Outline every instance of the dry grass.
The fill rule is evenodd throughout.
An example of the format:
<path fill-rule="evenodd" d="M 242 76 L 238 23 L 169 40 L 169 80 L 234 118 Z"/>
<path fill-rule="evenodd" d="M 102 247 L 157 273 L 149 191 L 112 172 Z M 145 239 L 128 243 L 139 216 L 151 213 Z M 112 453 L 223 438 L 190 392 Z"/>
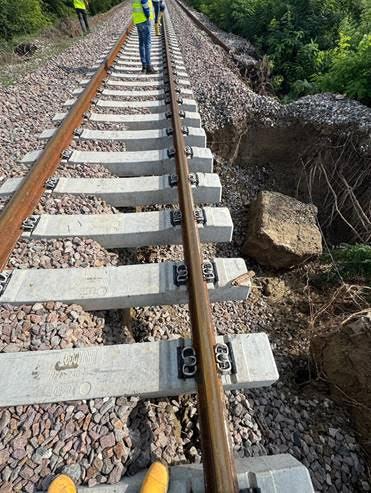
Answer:
<path fill-rule="evenodd" d="M 341 240 L 355 241 L 361 243 L 368 243 L 371 239 L 371 195 L 370 191 L 371 175 L 371 169 L 369 157 L 363 149 L 362 142 L 354 142 L 355 137 L 351 133 L 346 136 L 339 136 L 335 142 L 326 142 L 319 140 L 304 152 L 300 159 L 309 196 L 314 198 L 320 191 L 321 197 L 320 204 L 321 227 L 325 231 L 330 231 L 336 222 L 338 230 L 342 226 L 348 233 L 348 237 Z"/>

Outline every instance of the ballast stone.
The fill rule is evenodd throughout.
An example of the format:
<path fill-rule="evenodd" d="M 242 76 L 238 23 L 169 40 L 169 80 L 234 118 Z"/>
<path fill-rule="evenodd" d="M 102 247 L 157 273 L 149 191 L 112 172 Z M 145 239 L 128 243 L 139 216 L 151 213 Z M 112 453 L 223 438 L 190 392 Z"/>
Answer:
<path fill-rule="evenodd" d="M 319 256 L 322 252 L 322 240 L 320 231 L 316 223 L 317 209 L 313 204 L 305 204 L 293 198 L 277 192 L 262 191 L 258 195 L 257 199 L 251 203 L 248 214 L 248 223 L 247 238 L 243 248 L 244 252 L 262 264 L 278 269 L 288 268 L 298 264 L 313 256 Z"/>

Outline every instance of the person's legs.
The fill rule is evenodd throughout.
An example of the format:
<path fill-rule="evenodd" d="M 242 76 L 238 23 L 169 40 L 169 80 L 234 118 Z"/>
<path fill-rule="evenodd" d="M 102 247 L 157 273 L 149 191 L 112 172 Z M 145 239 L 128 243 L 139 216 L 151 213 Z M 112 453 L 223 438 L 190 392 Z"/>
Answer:
<path fill-rule="evenodd" d="M 144 39 L 145 55 L 145 62 L 147 66 L 147 73 L 149 69 L 153 73 L 153 69 L 151 65 L 151 23 L 149 20 L 146 24 Z"/>
<path fill-rule="evenodd" d="M 160 12 L 159 16 L 158 25 L 161 26 L 162 20 L 162 18 L 164 14 L 165 9 L 165 5 L 162 1 L 162 3 L 160 7 Z"/>
<path fill-rule="evenodd" d="M 84 20 L 87 32 L 90 32 L 90 27 L 89 27 L 87 11 L 85 10 L 82 11 L 83 20 Z"/>
<path fill-rule="evenodd" d="M 155 23 L 156 25 L 158 21 L 158 17 L 160 10 L 160 2 L 158 1 L 154 2 L 153 3 L 155 18 Z"/>
<path fill-rule="evenodd" d="M 160 34 L 159 18 L 160 8 L 160 3 L 158 0 L 157 2 L 153 2 L 155 17 L 155 33 L 158 37 Z"/>
<path fill-rule="evenodd" d="M 78 17 L 83 33 L 87 32 L 86 31 L 85 24 L 83 16 L 83 12 L 85 12 L 81 9 L 76 9 L 76 14 L 77 12 Z"/>
<path fill-rule="evenodd" d="M 147 64 L 146 60 L 145 41 L 145 36 L 146 24 L 145 22 L 143 23 L 137 24 L 137 28 L 139 43 L 139 48 L 140 56 L 143 68 L 144 69 L 146 68 Z"/>

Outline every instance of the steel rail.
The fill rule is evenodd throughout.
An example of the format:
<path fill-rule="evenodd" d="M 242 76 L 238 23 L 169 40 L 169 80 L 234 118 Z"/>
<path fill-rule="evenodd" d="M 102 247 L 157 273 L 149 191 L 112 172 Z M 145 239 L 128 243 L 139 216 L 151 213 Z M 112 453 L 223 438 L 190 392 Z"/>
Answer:
<path fill-rule="evenodd" d="M 0 271 L 4 268 L 15 244 L 22 232 L 22 223 L 33 211 L 37 205 L 45 189 L 46 182 L 53 174 L 60 162 L 62 153 L 72 140 L 74 130 L 80 125 L 85 113 L 89 109 L 92 100 L 95 96 L 99 87 L 107 75 L 109 70 L 132 29 L 132 22 L 118 40 L 89 83 L 73 105 L 68 114 L 49 141 L 27 176 L 4 209 L 0 217 Z"/>
<path fill-rule="evenodd" d="M 214 43 L 218 45 L 222 48 L 229 54 L 231 50 L 231 48 L 226 44 L 212 31 L 195 16 L 190 10 L 186 8 L 180 0 L 175 0 L 176 2 L 182 9 L 200 29 L 201 29 L 211 38 Z"/>
<path fill-rule="evenodd" d="M 204 468 L 205 490 L 209 493 L 238 493 L 237 475 L 231 451 L 226 424 L 226 412 L 224 394 L 220 376 L 217 370 L 214 351 L 216 343 L 216 333 L 212 317 L 207 285 L 203 278 L 202 265 L 203 261 L 198 230 L 194 215 L 194 205 L 192 191 L 189 180 L 189 170 L 181 124 L 180 116 L 168 37 L 169 33 L 165 15 L 164 22 L 164 41 L 166 62 L 170 92 L 176 167 L 178 178 L 178 187 L 179 201 L 183 219 L 182 228 L 184 255 L 189 277 L 188 284 L 190 314 L 192 329 L 192 339 L 197 358 L 198 403 Z"/>

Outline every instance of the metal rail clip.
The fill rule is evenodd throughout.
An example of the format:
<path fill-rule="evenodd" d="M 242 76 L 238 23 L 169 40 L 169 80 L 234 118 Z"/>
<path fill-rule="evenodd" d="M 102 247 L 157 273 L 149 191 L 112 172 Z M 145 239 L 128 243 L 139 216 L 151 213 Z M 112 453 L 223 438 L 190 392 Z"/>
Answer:
<path fill-rule="evenodd" d="M 6 288 L 10 280 L 12 273 L 10 272 L 2 272 L 4 273 L 0 273 L 0 297 L 3 293 L 4 294 Z"/>
<path fill-rule="evenodd" d="M 74 136 L 80 138 L 83 132 L 83 129 L 82 128 L 78 128 L 74 130 L 73 133 Z"/>
<path fill-rule="evenodd" d="M 168 178 L 169 180 L 169 185 L 170 187 L 174 187 L 178 185 L 178 176 L 175 174 L 171 175 L 170 174 Z"/>
<path fill-rule="evenodd" d="M 40 216 L 38 215 L 31 215 L 24 220 L 22 224 L 22 227 L 25 232 L 28 232 L 32 233 L 37 225 L 40 219 Z"/>
<path fill-rule="evenodd" d="M 177 209 L 174 209 L 170 211 L 170 220 L 173 227 L 178 226 L 182 224 L 182 214 L 181 210 Z"/>
<path fill-rule="evenodd" d="M 224 375 L 227 374 L 235 373 L 235 366 L 233 362 L 232 355 L 232 348 L 230 343 L 224 344 L 226 343 L 217 343 L 214 348 L 215 358 L 217 367 L 220 373 Z"/>
<path fill-rule="evenodd" d="M 56 187 L 59 181 L 59 178 L 54 177 L 51 177 L 45 182 L 45 186 L 46 190 L 53 191 Z"/>
<path fill-rule="evenodd" d="M 170 85 L 166 85 L 164 90 L 165 94 L 166 95 L 167 95 L 171 92 L 170 87 Z M 179 94 L 181 93 L 181 89 L 179 87 L 175 87 L 175 91 L 178 95 Z"/>
<path fill-rule="evenodd" d="M 72 157 L 73 151 L 72 149 L 66 149 L 62 152 L 61 156 L 62 160 L 67 161 Z"/>
<path fill-rule="evenodd" d="M 188 269 L 186 265 L 187 264 L 182 263 L 174 265 L 174 283 L 177 287 L 178 286 L 186 285 L 188 281 Z"/>
<path fill-rule="evenodd" d="M 205 211 L 203 208 L 198 208 L 194 209 L 194 217 L 197 223 L 205 225 L 207 222 Z"/>
<path fill-rule="evenodd" d="M 216 268 L 215 263 L 211 261 L 208 261 L 204 262 L 202 267 L 203 275 L 205 282 L 210 283 L 217 283 L 218 279 L 217 271 Z"/>
<path fill-rule="evenodd" d="M 177 347 L 178 369 L 178 378 L 183 379 L 192 378 L 196 375 L 197 371 L 197 359 L 195 351 L 192 346 L 186 346 L 184 347 Z"/>
<path fill-rule="evenodd" d="M 192 186 L 199 186 L 199 179 L 197 173 L 190 173 L 189 176 L 189 181 Z"/>
<path fill-rule="evenodd" d="M 191 146 L 186 146 L 185 149 L 185 153 L 187 156 L 187 158 L 192 159 L 194 155 L 193 150 Z"/>
<path fill-rule="evenodd" d="M 169 148 L 167 151 L 168 158 L 170 159 L 175 157 L 176 153 L 175 149 L 173 148 Z"/>

